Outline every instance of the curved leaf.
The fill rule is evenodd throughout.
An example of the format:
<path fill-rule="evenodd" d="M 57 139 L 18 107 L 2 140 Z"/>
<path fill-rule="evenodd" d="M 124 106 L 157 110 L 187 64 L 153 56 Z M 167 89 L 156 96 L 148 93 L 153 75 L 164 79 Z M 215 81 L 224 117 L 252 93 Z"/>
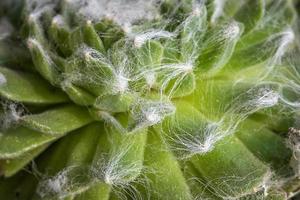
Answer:
<path fill-rule="evenodd" d="M 104 53 L 105 51 L 105 49 L 103 43 L 101 39 L 97 33 L 91 21 L 87 21 L 83 29 L 83 35 L 85 43 L 91 47 L 99 51 Z"/>
<path fill-rule="evenodd" d="M 0 170 L 6 178 L 16 174 L 19 171 L 35 158 L 35 157 L 48 147 L 48 145 L 46 144 L 33 149 L 27 152 L 25 152 L 20 156 L 16 158 L 3 160 L 0 160 Z"/>
<path fill-rule="evenodd" d="M 229 60 L 232 55 L 234 51 L 235 46 L 239 39 L 244 29 L 242 24 L 236 22 L 232 22 L 227 24 L 217 27 L 207 32 L 206 40 L 205 40 L 202 49 L 201 47 L 200 55 L 197 59 L 197 67 L 196 69 L 197 73 L 208 73 L 213 74 L 220 70 Z"/>
<path fill-rule="evenodd" d="M 21 118 L 21 124 L 29 128 L 49 134 L 54 136 L 57 135 L 61 135 L 71 131 L 77 129 L 90 123 L 93 121 L 89 113 L 85 108 L 74 105 L 64 105 L 66 106 L 61 106 L 44 112 L 39 114 L 27 115 Z"/>
<path fill-rule="evenodd" d="M 238 21 L 244 24 L 245 30 L 244 29 L 244 34 L 248 33 L 250 31 L 255 28 L 255 27 L 259 22 L 262 17 L 263 17 L 265 8 L 265 4 L 264 0 L 248 0 L 248 1 L 244 3 L 244 4 L 238 11 L 235 15 L 234 18 Z"/>
<path fill-rule="evenodd" d="M 111 125 L 103 127 L 103 131 L 99 138 L 97 150 L 95 154 L 92 166 L 95 174 L 98 180 L 110 185 L 119 185 L 119 186 L 128 184 L 136 179 L 140 174 L 143 167 L 144 155 L 144 151 L 146 144 L 147 133 L 145 129 L 142 129 L 132 133 L 123 133 L 119 130 Z M 122 123 L 127 123 L 125 118 L 120 117 L 119 120 Z"/>
<path fill-rule="evenodd" d="M 85 194 L 87 195 L 97 193 L 97 188 L 96 177 L 92 176 L 93 172 L 90 166 L 97 147 L 98 139 L 101 134 L 98 133 L 103 129 L 102 123 L 94 123 L 76 131 L 70 133 L 52 146 L 43 154 L 39 158 L 36 163 L 39 170 L 47 175 L 38 183 L 36 199 L 48 199 L 69 198 L 78 194 L 80 196 Z M 103 184 L 100 188 L 108 188 Z"/>
<path fill-rule="evenodd" d="M 17 128 L 8 130 L 1 134 L 0 139 L 0 159 L 12 159 L 17 158 L 27 152 L 46 144 L 62 136 L 63 135 L 56 135 L 56 136 L 44 134 L 39 132 L 22 127 Z"/>
<path fill-rule="evenodd" d="M 264 183 L 269 171 L 268 167 L 255 157 L 235 136 L 231 136 L 224 139 L 216 146 L 214 150 L 206 154 L 202 155 L 196 155 L 190 159 L 195 167 L 202 176 L 206 178 L 208 186 L 211 186 L 218 195 L 224 198 L 236 197 L 240 197 L 245 194 L 252 193 L 255 188 L 260 188 Z M 247 159 L 240 159 L 245 158 Z"/>
<path fill-rule="evenodd" d="M 197 5 L 193 6 L 195 7 L 190 16 L 184 21 L 182 25 L 181 40 L 181 55 L 183 62 L 188 62 L 191 60 L 195 61 L 194 60 L 198 55 L 200 50 L 201 44 L 207 28 L 207 13 L 206 8 L 204 5 L 200 4 L 201 5 Z"/>
<path fill-rule="evenodd" d="M 102 183 L 98 183 L 93 186 L 88 190 L 78 195 L 73 199 L 75 200 L 109 200 L 110 198 L 111 187 L 109 185 Z"/>
<path fill-rule="evenodd" d="M 50 56 L 47 51 L 38 40 L 32 38 L 28 40 L 28 47 L 30 51 L 34 65 L 37 71 L 47 80 L 53 85 L 57 85 L 60 80 L 59 81 L 60 76 L 59 71 L 59 67 L 55 64 Z"/>
<path fill-rule="evenodd" d="M 62 92 L 58 89 L 51 86 L 45 81 L 36 75 L 17 71 L 1 67 L 0 66 L 0 73 L 1 77 L 0 86 L 0 95 L 10 100 L 24 103 L 33 104 L 53 104 L 60 103 L 68 101 L 68 97 Z"/>
<path fill-rule="evenodd" d="M 174 199 L 189 200 L 193 199 L 190 190 L 182 173 L 179 164 L 176 159 L 172 154 L 163 141 L 158 132 L 151 130 L 148 135 L 147 146 L 145 152 L 145 169 L 144 176 L 148 179 L 147 184 L 143 185 L 136 185 L 139 189 L 140 195 L 142 195 L 143 199 L 147 199 L 148 196 L 154 199 L 167 199 L 169 200 Z"/>
<path fill-rule="evenodd" d="M 289 171 L 287 166 L 291 157 L 291 153 L 286 146 L 285 139 L 267 129 L 262 126 L 265 124 L 261 124 L 253 121 L 248 120 L 242 124 L 241 128 L 237 131 L 236 135 L 244 144 L 255 156 L 263 161 L 263 162 L 270 163 L 272 167 L 277 171 L 275 172 L 280 172 L 285 175 Z"/>

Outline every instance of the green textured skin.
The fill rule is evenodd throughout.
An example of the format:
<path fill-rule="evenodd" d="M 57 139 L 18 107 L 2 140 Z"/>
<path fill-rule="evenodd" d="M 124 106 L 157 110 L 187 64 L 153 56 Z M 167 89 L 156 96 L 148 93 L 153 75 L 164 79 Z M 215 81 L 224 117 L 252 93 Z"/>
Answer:
<path fill-rule="evenodd" d="M 210 0 L 204 1 L 164 0 L 156 4 L 146 1 L 117 0 L 114 8 L 105 8 L 104 1 L 58 0 L 48 1 L 22 0 L 0 1 L 0 199 L 11 200 L 117 200 L 121 199 L 146 200 L 222 200 L 284 200 L 291 199 L 300 191 L 299 124 L 300 75 L 299 2 L 290 0 Z"/>

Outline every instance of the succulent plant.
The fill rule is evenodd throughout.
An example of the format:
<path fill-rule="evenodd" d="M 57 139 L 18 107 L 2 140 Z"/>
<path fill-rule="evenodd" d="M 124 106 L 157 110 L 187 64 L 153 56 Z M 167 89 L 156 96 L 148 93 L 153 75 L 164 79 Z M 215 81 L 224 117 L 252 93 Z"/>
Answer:
<path fill-rule="evenodd" d="M 156 200 L 216 200 L 220 199 L 261 200 L 282 200 L 294 198 L 300 190 L 300 50 L 299 23 L 295 0 L 147 0 L 1 0 L 0 5 L 0 155 L 0 198 L 5 200 L 54 199 L 77 200 L 151 199 Z"/>

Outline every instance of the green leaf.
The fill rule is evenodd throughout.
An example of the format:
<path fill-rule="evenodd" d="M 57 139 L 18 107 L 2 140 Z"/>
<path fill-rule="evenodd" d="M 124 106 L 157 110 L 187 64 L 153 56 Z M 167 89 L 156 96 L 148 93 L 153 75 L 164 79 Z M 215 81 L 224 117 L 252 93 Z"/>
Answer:
<path fill-rule="evenodd" d="M 152 40 L 148 40 L 143 44 L 141 46 L 134 49 L 134 58 L 136 59 L 137 65 L 137 66 L 136 70 L 138 75 L 140 79 L 134 82 L 133 83 L 133 87 L 136 87 L 136 90 L 140 90 L 145 89 L 154 88 L 158 85 L 156 85 L 157 74 L 159 73 L 161 65 L 162 60 L 164 56 L 164 48 L 160 42 Z"/>
<path fill-rule="evenodd" d="M 37 166 L 40 171 L 47 174 L 37 187 L 37 198 L 47 199 L 68 198 L 80 194 L 88 194 L 90 189 L 97 185 L 96 178 L 93 174 L 92 168 L 90 166 L 93 160 L 98 143 L 99 133 L 103 128 L 102 123 L 94 123 L 72 132 L 47 149 L 45 153 L 40 156 L 36 163 Z M 53 188 L 51 183 L 56 181 L 59 182 L 60 190 Z M 66 181 L 61 182 L 62 178 Z M 103 190 L 105 188 L 103 184 L 102 186 Z M 91 189 L 93 194 L 95 190 Z"/>
<path fill-rule="evenodd" d="M 67 164 L 68 166 L 79 165 L 88 165 L 92 162 L 98 143 L 99 133 L 103 128 L 103 126 L 99 123 L 94 123 L 87 126 L 76 131 L 69 136 L 67 136 L 65 140 L 69 140 L 70 141 L 68 145 L 69 148 L 72 149 L 66 160 L 67 160 Z"/>
<path fill-rule="evenodd" d="M 97 175 L 97 179 L 107 184 L 114 185 L 129 183 L 135 180 L 140 174 L 143 168 L 144 155 L 144 151 L 146 144 L 147 130 L 143 129 L 130 133 L 124 133 L 122 132 L 112 125 L 108 125 L 103 127 L 98 142 L 98 147 L 94 159 L 92 166 L 95 171 L 93 172 Z M 118 117 L 118 119 L 124 127 L 127 122 L 127 118 Z"/>
<path fill-rule="evenodd" d="M 113 65 L 116 72 L 118 69 L 122 69 L 120 70 L 121 72 L 119 73 L 128 72 L 125 70 L 129 70 L 132 66 L 133 70 L 136 64 L 136 63 L 133 62 L 134 54 L 135 52 L 131 50 L 132 46 L 133 45 L 131 45 L 123 39 L 120 39 L 112 45 L 108 52 L 109 54 L 110 63 L 112 63 L 112 67 Z"/>
<path fill-rule="evenodd" d="M 214 79 L 208 79 L 198 80 L 197 84 L 197 88 L 194 93 L 184 99 L 187 101 L 200 111 L 204 115 L 210 119 L 214 120 L 218 120 L 223 116 L 227 109 L 231 107 L 233 100 L 243 93 L 250 89 L 253 85 L 242 82 L 238 84 L 234 84 L 234 81 L 232 80 L 221 78 Z"/>
<path fill-rule="evenodd" d="M 104 53 L 105 51 L 105 49 L 103 43 L 101 39 L 97 33 L 91 21 L 87 21 L 83 28 L 83 35 L 85 43 L 89 46 L 99 51 L 100 52 Z"/>
<path fill-rule="evenodd" d="M 192 60 L 193 61 L 199 56 L 201 45 L 201 43 L 204 37 L 207 27 L 207 14 L 206 7 L 203 5 L 196 5 L 194 9 L 188 18 L 184 21 L 182 25 L 181 40 L 181 55 L 183 62 L 188 62 Z"/>
<path fill-rule="evenodd" d="M 77 104 L 82 106 L 86 106 L 93 105 L 93 104 L 95 100 L 95 96 L 94 96 L 90 93 L 79 87 L 72 84 L 73 83 L 68 83 L 68 81 L 66 81 L 62 83 L 62 88 L 67 94 L 72 101 Z"/>
<path fill-rule="evenodd" d="M 148 179 L 147 184 L 143 185 L 138 185 L 139 191 L 145 200 L 150 196 L 154 199 L 176 199 L 189 200 L 193 199 L 191 193 L 178 163 L 176 159 L 172 154 L 166 145 L 163 141 L 158 132 L 151 130 L 148 134 L 147 144 L 145 152 L 145 170 L 143 174 Z"/>
<path fill-rule="evenodd" d="M 87 190 L 91 187 L 92 183 L 90 173 L 88 172 L 89 168 L 82 166 L 68 166 L 53 176 L 44 176 L 42 180 L 40 180 L 37 186 L 36 193 L 36 199 L 47 199 L 51 200 L 64 199 L 73 199 L 72 197 L 83 192 Z"/>
<path fill-rule="evenodd" d="M 298 107 L 300 103 L 299 101 L 300 93 L 299 89 L 293 85 L 293 86 L 286 85 L 282 85 L 280 89 L 281 99 L 282 101 L 288 105 L 296 107 Z M 292 80 L 290 81 L 294 83 Z"/>
<path fill-rule="evenodd" d="M 0 85 L 0 95 L 10 100 L 24 103 L 33 104 L 54 104 L 58 103 L 67 102 L 68 100 L 67 96 L 62 92 L 58 89 L 53 87 L 46 82 L 35 74 L 31 73 L 31 74 L 0 67 L 1 82 Z"/>
<path fill-rule="evenodd" d="M 57 143 L 52 146 L 41 156 L 37 162 L 37 166 L 42 172 L 46 173 L 50 176 L 38 184 L 38 196 L 51 199 L 62 198 L 67 198 L 71 196 L 76 196 L 76 199 L 81 199 L 85 197 L 96 198 L 109 198 L 112 185 L 116 184 L 128 183 L 134 180 L 139 174 L 143 165 L 144 148 L 146 141 L 146 132 L 142 131 L 126 135 L 124 135 L 110 126 L 106 126 L 102 123 L 96 123 L 88 126 L 75 132 L 70 133 Z M 62 176 L 66 182 L 59 185 L 60 190 L 56 191 L 48 184 L 55 180 L 60 181 Z"/>
<path fill-rule="evenodd" d="M 4 175 L 5 177 L 9 177 L 14 175 L 24 167 L 30 162 L 38 155 L 48 147 L 48 145 L 46 144 L 33 149 L 29 151 L 25 152 L 20 156 L 16 158 L 3 160 L 0 160 L 0 170 Z"/>
<path fill-rule="evenodd" d="M 24 155 L 25 154 L 30 151 L 35 151 L 34 149 L 38 148 L 62 136 L 63 135 L 49 135 L 22 127 L 18 127 L 20 128 L 10 129 L 1 134 L 0 139 L 0 159 L 14 159 Z"/>
<path fill-rule="evenodd" d="M 241 0 L 237 2 L 236 0 L 226 0 L 223 6 L 223 11 L 225 14 L 227 18 L 232 18 L 238 11 L 247 1 L 248 0 Z M 215 3 L 214 8 L 214 9 L 218 9 Z"/>
<path fill-rule="evenodd" d="M 176 156 L 181 159 L 187 158 L 195 154 L 200 153 L 204 154 L 212 150 L 215 142 L 213 138 L 218 138 L 217 131 L 213 132 L 215 127 L 213 126 L 214 124 L 207 119 L 197 110 L 193 106 L 186 102 L 179 100 L 175 101 L 176 109 L 176 113 L 165 120 L 162 124 L 162 128 L 164 135 L 164 137 L 170 148 Z"/>
<path fill-rule="evenodd" d="M 46 44 L 46 40 L 42 25 L 39 20 L 37 16 L 33 14 L 34 15 L 30 15 L 29 13 L 26 23 L 26 27 L 25 28 L 24 26 L 22 31 L 27 31 L 26 36 L 27 37 L 35 38 L 36 40 L 44 45 Z"/>
<path fill-rule="evenodd" d="M 58 15 L 53 18 L 51 25 L 49 29 L 49 35 L 58 47 L 59 49 L 63 54 L 63 55 L 67 56 L 71 55 L 73 51 L 74 51 L 70 45 L 70 40 L 69 42 L 71 35 L 71 31 L 69 27 L 65 22 L 65 20 L 62 16 Z"/>
<path fill-rule="evenodd" d="M 180 62 L 181 56 L 180 42 L 179 40 L 172 39 L 165 41 L 164 48 L 163 61 L 161 62 L 169 64 L 176 62 Z"/>
<path fill-rule="evenodd" d="M 200 55 L 197 59 L 197 68 L 195 69 L 198 74 L 204 73 L 213 74 L 217 72 L 228 62 L 234 51 L 235 46 L 239 39 L 244 29 L 242 24 L 236 22 L 232 22 L 221 26 L 215 27 L 211 30 L 207 32 L 207 37 L 205 41 L 201 50 Z"/>
<path fill-rule="evenodd" d="M 78 195 L 73 199 L 76 200 L 109 200 L 110 198 L 111 187 L 109 185 L 102 183 L 97 183 L 88 190 Z"/>
<path fill-rule="evenodd" d="M 242 125 L 237 132 L 236 135 L 244 144 L 255 156 L 263 161 L 263 162 L 270 163 L 272 168 L 274 168 L 277 172 L 281 172 L 285 175 L 290 170 L 287 170 L 289 161 L 291 157 L 291 153 L 286 146 L 285 139 L 265 128 L 264 129 L 264 125 L 250 120 L 246 120 Z"/>
<path fill-rule="evenodd" d="M 262 18 L 264 16 L 265 4 L 264 0 L 249 0 L 244 3 L 244 4 L 238 11 L 235 15 L 234 18 L 238 21 L 244 24 L 245 29 L 243 34 L 246 34 L 253 29 L 254 29 L 259 22 Z"/>
<path fill-rule="evenodd" d="M 191 94 L 196 88 L 196 78 L 194 74 L 193 73 L 189 73 L 189 74 L 184 75 L 174 80 L 172 80 L 166 89 L 166 92 L 173 98 L 183 97 Z"/>
<path fill-rule="evenodd" d="M 120 39 L 120 38 L 124 37 L 124 33 L 123 29 L 111 20 L 109 19 L 104 19 L 100 21 L 102 22 L 96 23 L 94 27 L 97 32 L 101 33 L 101 35 L 100 36 L 103 42 L 105 49 L 110 49 L 114 43 Z"/>
<path fill-rule="evenodd" d="M 293 112 L 293 111 L 288 108 L 282 105 L 280 106 L 276 106 L 270 109 L 263 110 L 256 113 L 250 116 L 251 120 L 257 121 L 258 122 L 264 124 L 265 127 L 277 133 L 281 133 L 288 132 L 288 129 L 294 125 L 297 118 Z"/>
<path fill-rule="evenodd" d="M 243 36 L 237 45 L 237 50 L 247 48 L 249 48 L 254 45 L 259 44 L 268 40 L 268 38 L 275 34 L 276 34 L 285 30 L 292 25 L 295 21 L 297 16 L 293 7 L 291 4 L 291 1 L 281 0 L 276 1 L 271 1 L 271 3 L 266 3 L 266 7 L 265 14 L 260 21 L 260 25 L 253 30 L 247 34 Z"/>
<path fill-rule="evenodd" d="M 102 131 L 103 127 L 101 123 L 93 123 L 74 131 L 70 133 L 48 148 L 47 151 L 40 156 L 37 162 L 39 168 L 43 171 L 47 171 L 50 176 L 56 174 L 62 170 L 67 167 L 74 166 L 86 166 L 90 165 L 93 159 L 98 143 L 99 131 Z"/>
<path fill-rule="evenodd" d="M 113 68 L 110 63 L 110 62 L 104 54 L 96 50 L 89 47 L 82 45 L 76 52 L 73 56 L 69 58 L 67 63 L 65 65 L 65 79 L 62 83 L 62 88 L 72 96 L 76 101 L 76 93 L 85 93 L 89 92 L 97 97 L 104 94 L 108 88 L 104 86 L 113 79 Z M 80 90 L 80 88 L 87 90 L 88 91 L 84 91 Z M 79 96 L 78 94 L 78 100 L 80 100 Z M 74 92 L 71 91 L 74 90 Z"/>
<path fill-rule="evenodd" d="M 105 95 L 97 97 L 96 102 L 95 100 L 94 107 L 96 108 L 104 111 L 116 113 L 119 112 L 125 112 L 129 110 L 131 104 L 133 103 L 134 99 L 133 95 L 129 94 L 118 94 L 116 95 Z"/>
<path fill-rule="evenodd" d="M 267 83 L 257 83 L 257 77 L 250 81 L 242 81 L 243 79 L 239 80 L 240 76 L 237 76 L 235 80 L 231 74 L 231 77 L 217 77 L 214 79 L 208 79 L 198 80 L 197 84 L 197 88 L 194 93 L 187 97 L 183 99 L 187 101 L 200 111 L 204 115 L 208 118 L 212 120 L 219 120 L 222 118 L 229 117 L 230 114 L 236 114 L 241 116 L 245 114 L 248 115 L 254 111 L 264 108 L 263 105 L 256 107 L 255 104 L 259 104 L 259 99 L 260 97 L 264 98 L 262 94 L 259 91 L 269 92 L 274 93 L 273 97 L 275 101 L 277 93 L 276 92 L 278 88 L 277 84 Z M 250 72 L 243 75 L 246 76 L 250 76 Z M 255 77 L 255 70 L 253 74 Z"/>
<path fill-rule="evenodd" d="M 60 69 L 56 65 L 51 58 L 49 54 L 45 48 L 38 40 L 32 38 L 28 40 L 28 47 L 30 51 L 32 58 L 34 64 L 37 71 L 47 80 L 53 85 L 58 85 L 60 76 L 59 71 Z"/>
<path fill-rule="evenodd" d="M 184 160 L 183 160 L 181 161 L 180 161 L 182 168 L 183 173 L 187 183 L 193 196 L 194 197 L 202 199 L 222 200 L 223 198 L 216 196 L 217 194 L 213 193 L 213 188 L 212 188 L 207 184 L 205 179 L 195 168 L 191 162 L 188 162 Z"/>
<path fill-rule="evenodd" d="M 179 24 L 186 16 L 186 15 L 190 13 L 194 5 L 194 1 L 192 0 L 187 0 L 183 1 L 179 0 L 164 0 L 162 3 L 161 8 L 161 12 L 164 18 L 167 18 L 168 22 L 169 22 L 166 27 L 167 31 L 168 30 L 174 31 Z"/>
<path fill-rule="evenodd" d="M 89 113 L 85 108 L 73 105 L 66 105 L 62 106 L 37 114 L 27 115 L 21 118 L 21 123 L 25 126 L 32 129 L 55 136 L 56 135 L 61 135 L 69 132 L 73 130 L 77 129 L 90 123 L 93 121 Z"/>
<path fill-rule="evenodd" d="M 147 69 L 152 69 L 159 66 L 162 60 L 163 56 L 163 47 L 160 42 L 152 40 L 148 40 L 147 42 L 140 47 L 136 49 L 135 55 L 139 66 L 143 67 Z"/>
<path fill-rule="evenodd" d="M 263 63 L 263 65 L 264 66 L 258 66 L 258 70 L 261 70 L 256 72 L 256 77 L 259 76 L 259 72 L 265 74 L 268 69 L 278 62 L 279 56 L 283 56 L 278 54 L 278 53 L 282 54 L 285 53 L 285 49 L 293 40 L 293 33 L 289 31 L 286 31 L 279 34 L 272 35 L 268 38 L 260 43 L 252 44 L 251 46 L 247 46 L 247 43 L 240 45 L 238 49 L 235 51 L 227 65 L 226 68 L 232 71 L 232 69 L 237 70 L 237 69 L 242 70 L 247 68 L 253 66 Z M 270 62 L 268 63 L 264 63 L 265 62 Z"/>
<path fill-rule="evenodd" d="M 84 40 L 83 34 L 81 28 L 75 28 L 71 33 L 69 40 L 69 45 L 73 53 L 83 44 Z"/>
<path fill-rule="evenodd" d="M 217 144 L 214 150 L 203 155 L 195 155 L 190 159 L 198 171 L 202 176 L 206 178 L 206 184 L 215 190 L 213 191 L 225 198 L 228 197 L 238 197 L 241 195 L 248 193 L 252 193 L 254 188 L 258 188 L 263 184 L 265 179 L 267 176 L 269 171 L 268 167 L 255 157 L 243 144 L 239 139 L 234 136 L 231 136 L 224 139 Z"/>

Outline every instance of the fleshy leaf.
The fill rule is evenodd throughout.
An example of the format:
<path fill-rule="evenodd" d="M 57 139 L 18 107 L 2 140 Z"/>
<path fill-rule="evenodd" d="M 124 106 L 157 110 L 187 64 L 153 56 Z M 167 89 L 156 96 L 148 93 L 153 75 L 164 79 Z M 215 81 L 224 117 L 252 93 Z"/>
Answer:
<path fill-rule="evenodd" d="M 259 66 L 260 71 L 266 70 L 269 68 L 273 67 L 274 64 L 279 64 L 275 62 L 279 62 L 289 44 L 293 41 L 294 37 L 294 33 L 290 30 L 286 30 L 278 34 L 272 35 L 264 41 L 260 43 L 255 44 L 248 47 L 247 45 L 240 45 L 238 49 L 234 53 L 231 58 L 226 67 L 229 69 L 244 69 L 251 66 L 254 66 L 261 63 L 265 64 L 263 66 Z M 264 63 L 265 62 L 270 62 L 268 63 Z"/>
<path fill-rule="evenodd" d="M 139 46 L 135 49 L 134 54 L 137 64 L 137 71 L 139 78 L 138 76 L 138 81 L 141 82 L 140 84 L 142 87 L 146 85 L 146 88 L 151 88 L 156 86 L 157 73 L 159 73 L 161 64 L 163 57 L 164 49 L 161 43 L 157 41 L 152 40 L 148 40 L 143 44 L 137 44 L 142 46 Z M 139 83 L 136 84 L 139 86 Z"/>
<path fill-rule="evenodd" d="M 194 9 L 188 18 L 184 21 L 182 25 L 181 40 L 181 55 L 183 62 L 194 61 L 195 58 L 197 58 L 200 52 L 201 43 L 205 34 L 207 26 L 206 22 L 207 18 L 206 8 L 203 4 L 198 5 L 196 4 L 193 9 Z"/>
<path fill-rule="evenodd" d="M 220 70 L 229 60 L 231 56 L 234 51 L 235 46 L 240 37 L 244 29 L 242 24 L 235 22 L 230 23 L 226 24 L 219 27 L 215 27 L 213 30 L 209 30 L 207 34 L 206 39 L 201 50 L 200 55 L 197 60 L 197 66 L 196 70 L 199 71 L 196 73 L 206 73 L 213 74 Z"/>
<path fill-rule="evenodd" d="M 77 28 L 71 32 L 71 35 L 69 39 L 69 43 L 70 47 L 73 51 L 74 52 L 81 46 L 84 40 L 82 32 L 80 28 Z"/>
<path fill-rule="evenodd" d="M 265 14 L 260 21 L 259 26 L 252 31 L 248 34 L 243 36 L 237 45 L 237 49 L 248 47 L 261 43 L 266 40 L 272 35 L 283 31 L 289 27 L 295 22 L 296 18 L 296 14 L 290 1 L 282 0 L 272 1 L 268 3 L 266 1 L 266 7 Z"/>
<path fill-rule="evenodd" d="M 99 133 L 103 128 L 102 123 L 95 123 L 70 133 L 52 146 L 43 154 L 39 158 L 36 164 L 39 170 L 48 174 L 39 183 L 37 189 L 37 198 L 48 199 L 67 198 L 83 193 L 83 194 L 88 193 L 90 187 L 94 188 L 94 186 L 99 184 L 96 181 L 96 177 L 93 176 L 93 172 L 90 166 L 94 156 L 97 146 L 98 139 L 100 135 Z M 54 183 L 60 183 L 57 185 Z M 103 185 L 101 188 L 105 188 Z"/>
<path fill-rule="evenodd" d="M 291 153 L 286 146 L 285 139 L 265 128 L 259 123 L 248 120 L 242 124 L 241 128 L 237 131 L 236 135 L 244 144 L 255 156 L 263 161 L 271 164 L 271 167 L 280 172 L 285 173 L 288 171 L 286 167 L 291 157 Z"/>
<path fill-rule="evenodd" d="M 222 198 L 218 196 L 215 196 L 218 194 L 214 194 L 213 189 L 209 186 L 207 184 L 204 177 L 197 171 L 191 162 L 187 162 L 184 160 L 180 161 L 178 162 L 180 162 L 182 166 L 182 170 L 187 183 L 191 191 L 191 192 L 195 198 L 205 199 L 222 200 Z"/>
<path fill-rule="evenodd" d="M 135 55 L 138 62 L 140 66 L 144 67 L 148 69 L 150 69 L 159 66 L 161 62 L 163 54 L 163 47 L 160 42 L 156 41 L 154 41 L 148 40 L 150 41 L 146 41 L 141 47 L 137 48 Z"/>
<path fill-rule="evenodd" d="M 23 29 L 24 33 L 26 30 L 27 32 L 25 33 L 27 38 L 28 37 L 36 38 L 40 43 L 45 44 L 46 42 L 45 36 L 42 25 L 39 20 L 39 16 L 38 16 L 33 13 L 33 14 L 28 16 L 28 21 L 27 19 L 26 26 L 28 27 L 23 27 L 24 31 Z"/>
<path fill-rule="evenodd" d="M 97 97 L 97 98 L 94 104 L 94 107 L 101 110 L 115 113 L 118 112 L 124 112 L 128 111 L 130 106 L 134 100 L 134 99 L 133 95 L 129 94 L 119 94 L 115 95 L 106 95 Z"/>
<path fill-rule="evenodd" d="M 59 90 L 55 88 L 50 85 L 45 81 L 36 75 L 23 72 L 16 71 L 6 68 L 0 67 L 1 80 L 0 87 L 0 95 L 10 100 L 24 103 L 33 104 L 53 104 L 60 103 L 68 101 L 68 97 Z"/>
<path fill-rule="evenodd" d="M 149 179 L 148 184 L 142 185 L 137 184 L 140 194 L 146 199 L 150 196 L 154 199 L 176 199 L 189 200 L 193 199 L 190 192 L 189 188 L 180 169 L 180 167 L 175 157 L 171 154 L 169 150 L 158 133 L 152 130 L 148 133 L 147 146 L 145 152 L 145 170 L 143 175 L 147 179 Z"/>
<path fill-rule="evenodd" d="M 102 183 L 97 183 L 88 190 L 78 195 L 73 199 L 76 200 L 101 200 L 109 200 L 110 198 L 110 194 L 111 188 L 109 185 Z"/>
<path fill-rule="evenodd" d="M 85 108 L 73 105 L 66 105 L 62 106 L 48 110 L 39 114 L 26 115 L 21 118 L 21 123 L 29 128 L 43 132 L 54 136 L 57 135 L 61 135 L 86 125 L 93 121 L 88 112 Z"/>
<path fill-rule="evenodd" d="M 19 171 L 24 167 L 38 155 L 49 146 L 46 144 L 33 149 L 27 152 L 25 152 L 20 156 L 12 159 L 0 160 L 0 170 L 4 175 L 5 177 L 9 177 L 16 174 Z"/>
<path fill-rule="evenodd" d="M 189 73 L 185 75 L 184 75 L 173 81 L 172 81 L 166 89 L 167 93 L 173 98 L 183 97 L 191 94 L 196 88 L 196 78 L 194 74 L 193 73 Z"/>
<path fill-rule="evenodd" d="M 122 29 L 116 24 L 111 20 L 107 19 L 103 19 L 103 20 L 95 25 L 95 29 L 96 31 L 101 33 L 101 38 L 105 47 L 105 49 L 108 49 L 112 47 L 113 43 L 114 43 L 124 36 L 124 33 Z"/>
<path fill-rule="evenodd" d="M 172 39 L 165 41 L 164 48 L 163 63 L 167 63 L 170 64 L 176 62 L 180 62 L 181 56 L 181 51 L 179 47 L 180 43 L 180 41 Z"/>
<path fill-rule="evenodd" d="M 187 158 L 195 154 L 204 154 L 210 151 L 214 148 L 215 143 L 223 137 L 222 133 L 216 129 L 220 128 L 217 123 L 211 122 L 207 119 L 201 113 L 188 103 L 183 101 L 178 100 L 175 105 L 176 105 L 176 113 L 165 120 L 162 125 L 162 128 L 166 142 L 169 144 L 170 148 L 179 159 Z"/>
<path fill-rule="evenodd" d="M 135 180 L 140 174 L 143 168 L 144 154 L 144 149 L 146 145 L 146 140 L 147 136 L 145 128 L 131 133 L 123 133 L 112 125 L 108 125 L 103 128 L 103 131 L 99 138 L 98 143 L 98 147 L 94 159 L 92 166 L 95 175 L 98 180 L 110 185 L 119 186 L 124 186 Z M 120 124 L 127 123 L 125 118 L 119 117 Z"/>
<path fill-rule="evenodd" d="M 98 132 L 104 127 L 99 123 L 93 123 L 83 128 L 78 130 L 71 135 L 67 138 L 64 140 L 69 140 L 69 144 L 68 145 L 72 150 L 68 156 L 67 163 L 67 165 L 71 166 L 74 165 L 83 165 L 90 164 L 92 161 L 98 144 L 97 143 L 99 136 L 101 133 Z"/>
<path fill-rule="evenodd" d="M 40 156 L 37 162 L 39 168 L 43 171 L 47 171 L 49 175 L 54 175 L 58 173 L 65 168 L 69 166 L 87 166 L 92 162 L 95 151 L 97 147 L 97 143 L 99 135 L 99 131 L 103 129 L 102 123 L 93 123 L 89 125 L 77 130 L 70 133 L 54 144 L 47 149 L 47 151 Z"/>
<path fill-rule="evenodd" d="M 71 100 L 75 103 L 79 105 L 86 106 L 93 105 L 94 101 L 95 101 L 95 97 L 91 94 L 83 89 L 70 83 L 67 80 L 62 83 L 62 88 L 67 94 Z"/>
<path fill-rule="evenodd" d="M 62 16 L 58 15 L 53 18 L 51 25 L 49 29 L 49 34 L 51 38 L 55 43 L 58 47 L 61 52 L 66 56 L 71 55 L 71 54 L 73 50 L 71 49 L 69 41 L 71 34 L 70 28 L 68 26 L 65 22 L 65 20 Z"/>
<path fill-rule="evenodd" d="M 264 184 L 267 177 L 269 171 L 268 167 L 259 160 L 234 136 L 231 136 L 224 139 L 216 146 L 214 150 L 203 155 L 196 155 L 190 159 L 195 167 L 201 175 L 207 179 L 207 185 L 214 189 L 214 192 L 224 198 L 228 197 L 240 197 L 241 195 L 253 192 L 253 189 L 259 188 Z M 246 159 L 239 159 L 241 158 L 248 158 Z"/>
<path fill-rule="evenodd" d="M 103 53 L 105 52 L 105 49 L 103 43 L 101 39 L 97 33 L 91 21 L 87 21 L 83 29 L 83 34 L 85 43 L 92 48 L 93 48 Z"/>
<path fill-rule="evenodd" d="M 1 134 L 0 139 L 0 159 L 12 159 L 17 158 L 21 156 L 29 151 L 31 151 L 56 139 L 62 136 L 63 135 L 56 135 L 56 136 L 44 134 L 43 133 L 28 129 L 23 127 L 8 130 Z"/>
<path fill-rule="evenodd" d="M 259 22 L 262 17 L 263 17 L 265 8 L 264 9 L 265 4 L 264 0 L 248 0 L 248 1 L 244 3 L 244 4 L 238 11 L 235 15 L 234 18 L 238 21 L 244 24 L 245 30 L 244 29 L 244 34 L 245 34 L 252 30 Z"/>
<path fill-rule="evenodd" d="M 51 200 L 62 199 L 72 199 L 72 196 L 79 194 L 83 192 L 88 189 L 91 185 L 91 178 L 90 173 L 87 172 L 89 168 L 82 166 L 70 166 L 65 168 L 53 176 L 48 177 L 48 176 L 44 177 L 38 184 L 36 191 L 37 194 L 35 199 L 47 199 Z"/>
<path fill-rule="evenodd" d="M 36 69 L 43 77 L 51 83 L 51 84 L 56 85 L 58 84 L 60 80 L 59 67 L 55 64 L 47 51 L 38 40 L 32 38 L 28 40 L 28 47 L 31 53 L 32 58 Z"/>

